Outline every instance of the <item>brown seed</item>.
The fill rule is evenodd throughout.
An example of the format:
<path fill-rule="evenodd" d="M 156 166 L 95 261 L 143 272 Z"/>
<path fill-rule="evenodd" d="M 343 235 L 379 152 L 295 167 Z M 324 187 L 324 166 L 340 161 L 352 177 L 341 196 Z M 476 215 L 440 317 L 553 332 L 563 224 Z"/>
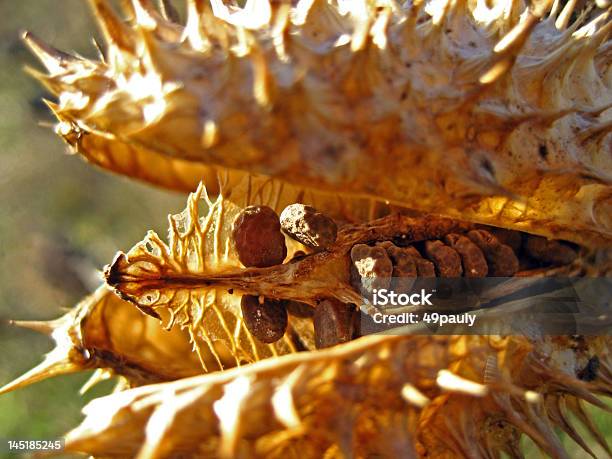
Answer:
<path fill-rule="evenodd" d="M 379 246 L 371 247 L 364 244 L 357 244 L 351 250 L 351 259 L 353 263 L 353 268 L 351 274 L 351 282 L 364 296 L 369 297 L 373 294 L 373 289 L 388 289 L 390 286 L 393 269 L 391 261 L 385 249 Z"/>
<path fill-rule="evenodd" d="M 260 300 L 258 296 L 248 295 L 243 295 L 241 301 L 241 309 L 244 322 L 248 330 L 255 338 L 264 343 L 272 343 L 278 341 L 285 333 L 288 321 L 287 312 L 283 301 L 267 299 Z"/>
<path fill-rule="evenodd" d="M 556 265 L 566 265 L 571 263 L 577 258 L 577 254 L 575 250 L 569 246 L 559 241 L 547 239 L 539 236 L 529 235 L 525 244 L 525 252 L 531 257 L 539 261 Z"/>
<path fill-rule="evenodd" d="M 428 258 L 433 261 L 436 268 L 436 271 L 440 277 L 450 278 L 461 277 L 462 273 L 461 259 L 458 253 L 450 247 L 446 245 L 441 241 L 437 240 L 426 241 L 425 246 L 425 251 Z"/>
<path fill-rule="evenodd" d="M 301 302 L 292 300 L 288 300 L 285 302 L 285 306 L 288 313 L 293 316 L 303 318 L 308 318 L 313 317 L 314 313 L 314 309 L 311 305 Z"/>
<path fill-rule="evenodd" d="M 489 265 L 489 274 L 494 277 L 511 277 L 519 270 L 519 262 L 513 250 L 508 246 L 499 242 L 496 237 L 486 230 L 472 230 L 467 233 L 467 237 L 478 246 L 483 253 Z"/>
<path fill-rule="evenodd" d="M 412 256 L 416 264 L 418 277 L 429 278 L 436 277 L 434 265 L 432 262 L 427 260 L 423 258 L 416 248 L 411 246 L 405 248 L 406 252 Z"/>
<path fill-rule="evenodd" d="M 522 245 L 522 234 L 518 231 L 505 229 L 503 228 L 491 227 L 489 230 L 497 239 L 501 243 L 510 246 L 515 252 L 519 251 Z"/>
<path fill-rule="evenodd" d="M 246 267 L 266 267 L 281 264 L 287 255 L 287 251 L 284 236 L 280 230 L 280 223 L 277 215 L 274 210 L 266 206 L 248 206 L 236 218 L 233 226 L 232 237 L 240 262 Z"/>
<path fill-rule="evenodd" d="M 337 225 L 332 219 L 318 211 L 314 208 L 305 204 L 296 203 L 288 206 L 283 210 L 280 216 L 280 223 L 284 232 L 294 239 L 308 247 L 317 250 L 322 250 L 328 248 L 335 242 L 337 235 Z"/>
<path fill-rule="evenodd" d="M 391 288 L 397 293 L 406 293 L 410 291 L 416 280 L 417 274 L 417 266 L 413 256 L 404 248 L 398 247 L 389 241 L 378 244 L 385 249 L 392 262 L 393 267 Z"/>
<path fill-rule="evenodd" d="M 317 304 L 314 315 L 313 320 L 315 335 L 315 344 L 317 348 L 324 348 L 350 341 L 354 334 L 356 323 L 355 314 L 358 314 L 354 305 L 343 303 L 335 299 L 324 299 Z"/>
<path fill-rule="evenodd" d="M 453 233 L 445 236 L 445 242 L 460 254 L 465 277 L 476 278 L 486 277 L 488 271 L 488 267 L 484 255 L 477 245 L 465 236 Z"/>

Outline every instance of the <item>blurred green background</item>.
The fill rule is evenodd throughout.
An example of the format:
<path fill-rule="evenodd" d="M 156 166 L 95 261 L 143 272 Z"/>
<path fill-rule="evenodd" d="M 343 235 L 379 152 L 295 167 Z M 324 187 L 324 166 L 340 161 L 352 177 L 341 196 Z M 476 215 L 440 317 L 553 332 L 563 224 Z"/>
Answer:
<path fill-rule="evenodd" d="M 143 237 L 148 228 L 166 234 L 166 214 L 184 208 L 184 196 L 166 192 L 101 171 L 88 165 L 78 157 L 66 155 L 67 149 L 50 127 L 54 121 L 40 99 L 46 95 L 40 85 L 23 72 L 24 65 L 41 68 L 19 40 L 19 31 L 29 29 L 58 49 L 75 51 L 87 57 L 96 56 L 90 37 L 98 35 L 85 0 L 0 0 L 0 171 L 0 385 L 5 384 L 41 361 L 42 355 L 52 349 L 50 340 L 33 332 L 6 326 L 6 319 L 50 319 L 60 315 L 98 284 L 97 270 L 110 261 L 117 250 L 126 250 Z M 79 387 L 90 377 L 88 373 L 55 378 L 0 397 L 0 439 L 55 439 L 79 423 L 81 407 L 90 399 L 108 392 L 112 384 L 102 384 L 83 396 L 78 395 Z M 612 418 L 598 411 L 595 415 L 598 424 L 612 443 Z M 572 458 L 589 457 L 564 438 Z M 541 457 L 535 448 L 528 446 L 527 457 Z M 0 457 L 15 457 L 1 444 Z M 606 455 L 600 448 L 596 454 Z"/>
<path fill-rule="evenodd" d="M 30 30 L 57 48 L 76 51 L 89 58 L 97 56 L 90 37 L 99 35 L 85 0 L 0 0 L 0 217 L 0 385 L 5 384 L 41 361 L 43 354 L 51 349 L 51 340 L 34 332 L 7 326 L 6 319 L 51 319 L 63 314 L 63 308 L 71 307 L 100 282 L 96 271 L 112 260 L 115 251 L 128 249 L 150 229 L 166 234 L 166 214 L 183 209 L 185 200 L 182 195 L 166 192 L 104 172 L 67 153 L 67 148 L 50 127 L 54 121 L 41 98 L 47 95 L 41 85 L 23 72 L 24 65 L 42 68 L 20 41 L 20 30 Z M 0 397 L 0 439 L 55 439 L 79 423 L 81 407 L 92 398 L 108 392 L 112 384 L 100 385 L 85 396 L 78 395 L 79 388 L 88 379 L 89 373 L 58 377 Z M 0 446 L 0 457 L 9 457 L 4 441 Z"/>

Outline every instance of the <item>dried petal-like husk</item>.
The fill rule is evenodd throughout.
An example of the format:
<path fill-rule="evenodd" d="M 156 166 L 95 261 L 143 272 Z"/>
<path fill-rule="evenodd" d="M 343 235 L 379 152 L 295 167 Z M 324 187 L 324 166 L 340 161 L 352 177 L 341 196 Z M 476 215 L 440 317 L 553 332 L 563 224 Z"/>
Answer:
<path fill-rule="evenodd" d="M 54 110 L 62 124 L 58 132 L 86 156 L 104 167 L 173 188 L 192 190 L 195 174 L 206 174 L 201 163 L 261 173 L 309 187 L 371 198 L 434 213 L 570 240 L 587 245 L 609 245 L 612 238 L 611 207 L 611 117 L 609 12 L 602 12 L 585 25 L 586 14 L 569 23 L 575 1 L 560 9 L 559 2 L 494 1 L 421 1 L 403 6 L 387 1 L 332 2 L 304 0 L 291 3 L 250 2 L 245 10 L 232 10 L 220 2 L 189 1 L 186 26 L 167 21 L 146 1 L 127 2 L 128 23 L 119 19 L 104 0 L 91 0 L 107 41 L 105 58 L 98 62 L 72 57 L 31 42 L 50 73 L 38 76 L 60 100 Z"/>
<path fill-rule="evenodd" d="M 585 349 L 571 351 L 573 365 L 567 366 L 567 338 L 559 338 L 548 345 L 536 344 L 523 338 L 392 336 L 371 336 L 327 350 L 296 354 L 254 364 L 247 367 L 160 385 L 151 385 L 95 400 L 85 408 L 86 420 L 67 436 L 67 449 L 112 457 L 165 458 L 187 454 L 191 457 L 293 457 L 308 458 L 331 457 L 464 457 L 483 458 L 496 457 L 500 449 L 516 455 L 521 433 L 527 434 L 553 457 L 568 457 L 553 432 L 553 425 L 559 425 L 558 413 L 581 412 L 580 421 L 594 429 L 580 407 L 580 399 L 605 407 L 590 392 L 610 393 L 610 361 L 600 338 L 590 339 Z M 588 383 L 577 380 L 574 372 L 592 354 L 599 355 L 602 371 L 595 381 Z"/>
<path fill-rule="evenodd" d="M 241 316 L 240 303 L 243 294 L 268 294 L 274 298 L 303 300 L 291 295 L 278 297 L 284 290 L 278 285 L 280 278 L 270 274 L 268 281 L 249 274 L 240 263 L 231 241 L 232 224 L 238 213 L 247 206 L 255 204 L 267 205 L 279 212 L 285 205 L 299 201 L 314 205 L 340 219 L 362 221 L 367 213 L 377 212 L 358 199 L 345 202 L 334 195 L 305 190 L 267 178 L 246 176 L 239 172 L 226 172 L 220 176 L 219 195 L 212 200 L 203 185 L 189 197 L 187 207 L 182 213 L 170 216 L 169 244 L 164 243 L 154 232 L 149 232 L 145 239 L 125 254 L 120 253 L 106 270 L 106 279 L 123 298 L 136 304 L 138 308 L 154 317 L 163 318 L 169 328 L 177 324 L 188 329 L 195 340 L 198 352 L 210 352 L 217 361 L 217 368 L 252 362 L 268 357 L 294 352 L 301 348 L 313 349 L 312 326 L 309 321 L 291 316 L 288 331 L 282 339 L 272 344 L 261 343 L 249 334 Z M 300 288 L 306 293 L 312 290 L 313 294 L 325 287 L 339 295 L 344 291 L 337 287 L 340 277 L 348 271 L 346 260 L 340 259 L 335 263 L 328 263 L 327 269 L 311 281 L 311 285 L 300 283 Z M 287 239 L 289 259 L 296 251 L 306 248 L 297 242 Z M 210 282 L 206 279 L 220 277 L 237 279 L 234 283 Z M 344 290 L 351 300 L 357 301 L 360 297 L 346 284 Z M 282 265 L 281 269 L 295 270 L 298 265 Z M 317 284 L 329 277 L 317 291 Z M 296 291 L 295 285 L 289 284 L 287 289 Z M 260 291 L 267 286 L 269 291 Z"/>
<path fill-rule="evenodd" d="M 123 377 L 128 386 L 134 386 L 178 379 L 203 373 L 204 369 L 192 348 L 188 334 L 178 328 L 171 331 L 165 330 L 157 320 L 141 313 L 129 303 L 119 298 L 107 286 L 103 285 L 59 319 L 47 322 L 25 321 L 13 321 L 16 325 L 35 330 L 51 336 L 55 342 L 55 347 L 40 365 L 0 389 L 2 393 L 22 387 L 52 376 L 92 369 L 100 369 L 93 378 L 117 376 Z"/>

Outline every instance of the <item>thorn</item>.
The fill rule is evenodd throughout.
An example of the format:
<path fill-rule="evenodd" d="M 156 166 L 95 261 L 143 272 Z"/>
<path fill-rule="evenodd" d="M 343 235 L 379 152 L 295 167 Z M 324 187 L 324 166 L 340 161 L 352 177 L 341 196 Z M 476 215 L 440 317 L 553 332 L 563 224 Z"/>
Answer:
<path fill-rule="evenodd" d="M 43 103 L 50 109 L 54 116 L 58 117 L 59 119 L 59 114 L 60 108 L 58 104 L 54 102 L 47 99 L 43 98 Z M 57 125 L 55 124 L 51 127 L 55 128 Z"/>
<path fill-rule="evenodd" d="M 549 14 L 549 18 L 553 20 L 556 19 L 557 16 L 560 8 L 561 3 L 560 0 L 554 0 L 554 1 Z"/>
<path fill-rule="evenodd" d="M 555 23 L 555 27 L 559 30 L 565 29 L 569 22 L 572 14 L 577 4 L 577 0 L 569 0 L 564 7 L 560 14 Z"/>
<path fill-rule="evenodd" d="M 99 58 L 102 63 L 106 64 L 106 58 L 103 50 L 99 42 L 93 37 L 92 38 L 92 42 L 95 48 L 98 53 Z"/>
<path fill-rule="evenodd" d="M 54 376 L 76 372 L 80 369 L 78 365 L 70 361 L 67 354 L 57 348 L 48 354 L 44 361 L 21 376 L 11 382 L 0 388 L 0 395 L 13 391 Z"/>
<path fill-rule="evenodd" d="M 155 12 L 154 8 L 151 3 L 147 0 L 132 0 L 133 9 L 135 14 L 136 23 L 143 27 L 150 29 L 154 29 L 158 26 L 155 16 Z"/>
<path fill-rule="evenodd" d="M 11 325 L 35 331 L 48 336 L 51 336 L 53 332 L 61 326 L 60 318 L 59 320 L 45 321 L 32 321 L 10 320 L 7 322 Z"/>
<path fill-rule="evenodd" d="M 476 396 L 483 396 L 487 394 L 488 390 L 487 386 L 477 383 L 454 374 L 447 370 L 439 370 L 436 382 L 439 387 L 451 391 L 464 393 Z"/>
<path fill-rule="evenodd" d="M 96 385 L 101 382 L 109 379 L 113 376 L 111 372 L 104 368 L 98 368 L 93 372 L 91 376 L 80 389 L 79 392 L 80 395 L 83 395 Z"/>
<path fill-rule="evenodd" d="M 406 383 L 402 388 L 401 393 L 403 399 L 412 405 L 418 408 L 423 408 L 430 403 L 430 399 L 420 391 L 414 386 L 410 384 Z"/>
<path fill-rule="evenodd" d="M 159 0 L 159 5 L 160 11 L 163 17 L 168 20 L 177 24 L 181 23 L 180 22 L 180 17 L 178 12 L 169 0 Z"/>
<path fill-rule="evenodd" d="M 188 0 L 187 5 L 187 19 L 183 34 L 183 39 L 187 40 L 188 42 L 194 50 L 203 52 L 211 46 L 202 27 L 202 16 L 204 13 L 204 6 L 201 1 L 195 0 Z"/>
<path fill-rule="evenodd" d="M 133 47 L 130 38 L 130 31 L 112 9 L 107 0 L 89 0 L 91 6 L 98 21 L 99 25 L 107 43 L 113 44 L 126 51 L 133 52 Z"/>
<path fill-rule="evenodd" d="M 36 56 L 47 69 L 51 73 L 59 73 L 63 72 L 67 69 L 69 64 L 78 61 L 77 58 L 61 51 L 60 51 L 44 42 L 29 31 L 24 31 L 22 34 L 22 38 L 24 42 L 28 47 Z"/>
<path fill-rule="evenodd" d="M 495 53 L 502 54 L 510 50 L 510 48 L 521 46 L 522 44 L 538 21 L 539 17 L 533 13 L 529 12 L 527 16 L 514 27 L 496 44 L 493 50 Z"/>

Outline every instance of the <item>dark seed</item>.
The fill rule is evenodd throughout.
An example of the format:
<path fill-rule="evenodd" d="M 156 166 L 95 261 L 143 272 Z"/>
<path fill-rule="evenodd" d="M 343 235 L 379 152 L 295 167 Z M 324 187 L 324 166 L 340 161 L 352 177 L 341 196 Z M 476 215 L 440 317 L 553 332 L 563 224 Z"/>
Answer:
<path fill-rule="evenodd" d="M 392 274 L 393 278 L 391 285 L 392 290 L 398 293 L 408 293 L 416 281 L 417 274 L 417 267 L 413 256 L 405 248 L 401 248 L 388 241 L 386 241 L 380 244 L 386 251 L 392 262 L 393 268 Z"/>
<path fill-rule="evenodd" d="M 528 255 L 533 258 L 544 263 L 548 263 L 556 265 L 566 265 L 571 263 L 577 258 L 577 254 L 575 250 L 569 246 L 559 241 L 547 239 L 539 236 L 529 235 L 525 244 L 525 250 Z"/>
<path fill-rule="evenodd" d="M 286 310 L 290 315 L 302 318 L 308 318 L 313 317 L 314 313 L 314 308 L 310 305 L 302 302 L 291 300 L 287 300 L 285 303 Z"/>
<path fill-rule="evenodd" d="M 277 214 L 269 206 L 248 206 L 236 218 L 233 226 L 232 237 L 240 262 L 246 267 L 266 267 L 281 264 L 287 255 L 287 251 L 284 236 L 280 230 L 280 224 Z"/>
<path fill-rule="evenodd" d="M 288 206 L 283 210 L 280 216 L 280 221 L 283 231 L 291 237 L 306 246 L 316 250 L 322 250 L 328 248 L 335 242 L 337 235 L 337 225 L 332 219 L 318 211 L 314 208 L 305 204 L 296 203 Z"/>
<path fill-rule="evenodd" d="M 432 262 L 427 260 L 423 258 L 416 248 L 411 246 L 405 248 L 406 252 L 412 256 L 416 266 L 417 270 L 418 277 L 429 278 L 436 277 L 434 265 Z"/>
<path fill-rule="evenodd" d="M 436 268 L 436 271 L 440 277 L 450 278 L 461 277 L 462 272 L 461 259 L 458 253 L 450 247 L 438 240 L 426 241 L 425 246 L 425 250 L 428 258 L 433 261 Z"/>
<path fill-rule="evenodd" d="M 470 278 L 477 278 L 486 277 L 488 270 L 486 260 L 481 250 L 471 241 L 465 236 L 453 233 L 446 236 L 444 241 L 460 255 L 462 263 L 464 275 Z"/>
<path fill-rule="evenodd" d="M 354 335 L 356 322 L 355 315 L 357 313 L 354 305 L 346 304 L 334 299 L 324 299 L 317 304 L 314 315 L 313 320 L 315 335 L 315 344 L 317 348 L 324 348 L 350 341 Z"/>
<path fill-rule="evenodd" d="M 467 233 L 467 237 L 478 246 L 483 253 L 489 265 L 489 274 L 495 277 L 512 277 L 518 270 L 519 266 L 519 262 L 513 250 L 509 246 L 500 243 L 494 235 L 487 231 L 483 230 L 472 230 Z"/>
<path fill-rule="evenodd" d="M 243 319 L 248 330 L 255 338 L 264 343 L 272 343 L 278 341 L 285 333 L 288 321 L 287 311 L 282 301 L 267 299 L 260 301 L 258 296 L 248 295 L 243 295 L 241 301 L 241 308 Z"/>
<path fill-rule="evenodd" d="M 489 230 L 497 239 L 501 244 L 505 244 L 512 248 L 515 252 L 519 251 L 522 245 L 522 234 L 518 231 L 501 228 L 491 227 Z"/>
<path fill-rule="evenodd" d="M 353 263 L 353 267 L 351 275 L 351 283 L 365 296 L 371 296 L 374 289 L 388 289 L 390 286 L 393 267 L 390 259 L 385 249 L 379 246 L 371 247 L 364 244 L 357 244 L 351 250 L 351 259 Z"/>

